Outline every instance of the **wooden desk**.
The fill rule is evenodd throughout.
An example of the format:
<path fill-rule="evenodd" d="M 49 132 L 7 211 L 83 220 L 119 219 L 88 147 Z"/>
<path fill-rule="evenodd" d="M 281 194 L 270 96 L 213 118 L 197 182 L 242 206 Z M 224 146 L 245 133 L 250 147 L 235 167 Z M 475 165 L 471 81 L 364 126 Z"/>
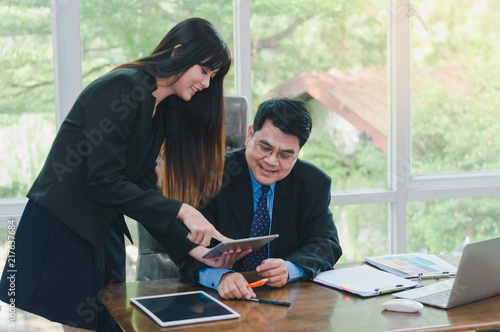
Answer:
<path fill-rule="evenodd" d="M 444 310 L 426 306 L 418 313 L 409 314 L 385 311 L 380 304 L 393 297 L 387 295 L 363 299 L 310 282 L 294 282 L 281 289 L 272 289 L 266 286 L 254 289 L 258 297 L 267 298 L 291 302 L 290 307 L 235 300 L 222 301 L 241 314 L 241 318 L 210 323 L 195 324 L 168 328 L 161 328 L 140 310 L 129 302 L 129 298 L 134 297 L 197 290 L 201 289 L 217 298 L 217 292 L 203 287 L 194 287 L 186 281 L 178 278 L 109 285 L 102 291 L 102 301 L 125 331 L 184 331 L 188 330 L 213 332 L 218 331 L 378 331 L 469 331 L 500 327 L 500 296 L 494 297 L 448 310 Z M 435 282 L 434 280 L 424 280 L 423 285 Z"/>

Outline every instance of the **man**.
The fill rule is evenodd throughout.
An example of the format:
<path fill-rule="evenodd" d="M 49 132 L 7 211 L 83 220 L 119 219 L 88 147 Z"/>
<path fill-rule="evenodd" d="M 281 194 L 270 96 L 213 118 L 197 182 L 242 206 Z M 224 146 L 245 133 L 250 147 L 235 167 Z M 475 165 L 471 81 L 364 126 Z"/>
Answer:
<path fill-rule="evenodd" d="M 226 299 L 255 297 L 253 290 L 246 287 L 247 281 L 239 271 L 256 270 L 262 278 L 268 278 L 267 286 L 281 287 L 290 282 L 297 280 L 307 280 L 315 277 L 319 272 L 331 269 L 340 257 L 342 253 L 332 215 L 329 209 L 331 178 L 313 164 L 297 159 L 298 153 L 309 137 L 312 126 L 312 121 L 305 103 L 284 98 L 269 100 L 259 106 L 253 125 L 249 126 L 244 148 L 226 155 L 225 171 L 222 191 L 201 211 L 217 229 L 228 237 L 237 239 L 262 235 L 279 234 L 279 237 L 262 248 L 264 257 L 258 257 L 259 250 L 251 253 L 235 263 L 232 270 L 210 268 L 186 256 L 179 264 L 182 275 L 188 279 L 217 290 L 222 298 Z M 260 201 L 263 190 L 268 193 Z M 263 234 L 257 231 L 264 229 Z"/>

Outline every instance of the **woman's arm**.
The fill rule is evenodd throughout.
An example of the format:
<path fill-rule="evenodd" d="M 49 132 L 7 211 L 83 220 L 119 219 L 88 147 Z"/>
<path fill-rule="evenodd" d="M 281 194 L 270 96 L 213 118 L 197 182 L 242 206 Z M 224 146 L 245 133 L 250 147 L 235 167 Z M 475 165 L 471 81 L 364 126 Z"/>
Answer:
<path fill-rule="evenodd" d="M 187 237 L 190 240 L 195 243 L 205 247 L 209 246 L 211 238 L 214 238 L 221 242 L 224 241 L 231 240 L 224 236 L 219 232 L 215 228 L 211 223 L 207 221 L 203 215 L 197 210 L 193 207 L 187 204 L 183 203 L 178 213 L 177 217 L 183 221 L 186 226 L 190 231 Z"/>

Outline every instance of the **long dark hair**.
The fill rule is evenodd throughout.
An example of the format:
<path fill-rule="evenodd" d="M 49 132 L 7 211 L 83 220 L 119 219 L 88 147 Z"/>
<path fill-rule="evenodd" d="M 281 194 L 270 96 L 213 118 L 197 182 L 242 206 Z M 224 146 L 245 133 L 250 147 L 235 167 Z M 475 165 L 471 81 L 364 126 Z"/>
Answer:
<path fill-rule="evenodd" d="M 149 56 L 116 67 L 138 67 L 156 78 L 175 78 L 174 82 L 194 65 L 200 65 L 212 70 L 219 70 L 212 80 L 209 87 L 197 93 L 187 102 L 173 94 L 161 102 L 157 107 L 164 107 L 168 110 L 167 133 L 162 149 L 162 163 L 160 181 L 164 196 L 197 206 L 205 203 L 218 192 L 221 186 L 224 162 L 225 141 L 224 122 L 223 79 L 231 66 L 231 55 L 227 46 L 213 26 L 206 20 L 199 18 L 191 18 L 181 22 L 172 28 Z"/>

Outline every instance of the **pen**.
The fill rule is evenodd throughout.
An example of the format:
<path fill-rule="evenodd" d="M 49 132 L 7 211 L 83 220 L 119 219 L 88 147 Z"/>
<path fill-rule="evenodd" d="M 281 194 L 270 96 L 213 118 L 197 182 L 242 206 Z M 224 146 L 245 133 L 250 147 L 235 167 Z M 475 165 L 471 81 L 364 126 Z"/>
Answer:
<path fill-rule="evenodd" d="M 419 277 L 421 279 L 431 279 L 448 278 L 453 276 L 448 272 L 444 272 L 440 274 L 436 274 L 424 275 L 420 274 Z"/>
<path fill-rule="evenodd" d="M 264 285 L 268 280 L 268 278 L 264 278 L 264 279 L 259 280 L 255 282 L 248 284 L 245 286 L 248 288 L 258 287 Z"/>
<path fill-rule="evenodd" d="M 289 307 L 290 305 L 290 303 L 288 302 L 284 302 L 270 299 L 258 298 L 251 298 L 250 301 L 266 303 Z"/>
<path fill-rule="evenodd" d="M 385 290 L 376 289 L 373 291 L 377 292 L 382 295 L 383 294 L 391 293 L 394 292 L 401 291 L 407 289 L 403 286 L 401 285 L 397 285 L 393 288 Z"/>

